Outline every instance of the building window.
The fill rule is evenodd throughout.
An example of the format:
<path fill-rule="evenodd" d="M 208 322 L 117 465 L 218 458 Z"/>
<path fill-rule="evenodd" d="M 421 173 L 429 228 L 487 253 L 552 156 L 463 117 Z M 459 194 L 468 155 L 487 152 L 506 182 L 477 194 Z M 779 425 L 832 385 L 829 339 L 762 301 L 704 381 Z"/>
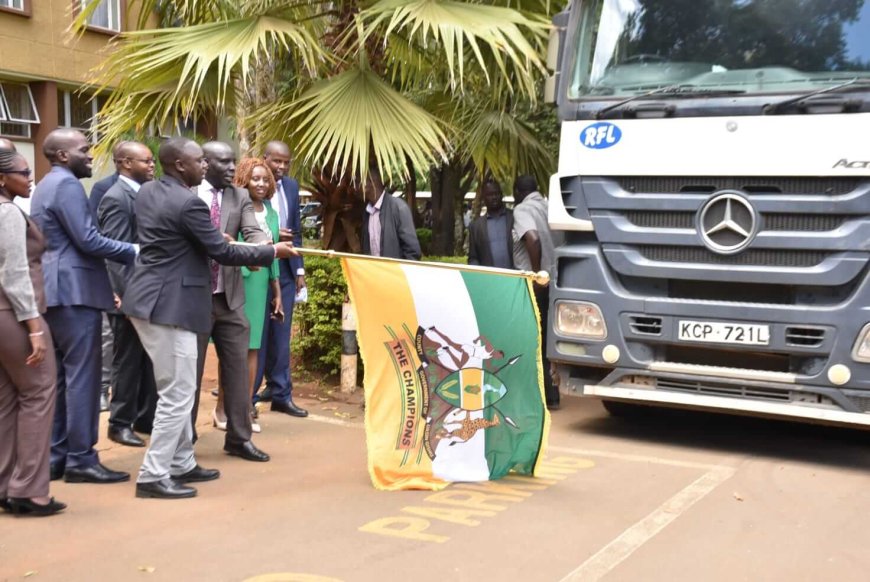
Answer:
<path fill-rule="evenodd" d="M 60 126 L 77 129 L 89 136 L 92 142 L 96 143 L 98 138 L 95 128 L 97 115 L 102 103 L 101 99 L 76 91 L 61 90 L 58 96 L 58 118 Z"/>
<path fill-rule="evenodd" d="M 2 81 L 0 85 L 0 134 L 18 137 L 30 138 L 31 133 L 31 126 L 40 122 L 33 97 L 28 85 Z"/>
<path fill-rule="evenodd" d="M 90 27 L 117 32 L 121 32 L 121 0 L 80 0 L 82 10 L 95 1 L 99 4 L 88 17 L 87 21 Z"/>
<path fill-rule="evenodd" d="M 0 0 L 0 8 L 4 8 L 8 9 L 22 12 L 26 12 L 28 7 L 27 4 L 27 0 Z"/>

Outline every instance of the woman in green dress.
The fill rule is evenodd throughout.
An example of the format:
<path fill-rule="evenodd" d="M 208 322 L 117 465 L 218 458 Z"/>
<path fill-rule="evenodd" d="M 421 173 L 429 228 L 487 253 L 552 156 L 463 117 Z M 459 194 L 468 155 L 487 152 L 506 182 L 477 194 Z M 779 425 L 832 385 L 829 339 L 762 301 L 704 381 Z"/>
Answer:
<path fill-rule="evenodd" d="M 258 361 L 258 351 L 261 346 L 266 316 L 282 320 L 284 315 L 279 284 L 279 267 L 276 259 L 269 269 L 252 270 L 242 266 L 245 292 L 245 303 L 244 310 L 250 324 L 250 339 L 248 355 L 249 383 L 252 398 Z M 260 158 L 245 158 L 238 164 L 234 182 L 236 186 L 246 188 L 249 192 L 258 224 L 264 232 L 271 233 L 274 243 L 279 241 L 279 217 L 269 201 L 276 191 L 276 185 L 271 171 Z M 274 298 L 271 305 L 267 306 L 269 286 Z M 261 432 L 258 423 L 253 422 L 253 432 Z"/>

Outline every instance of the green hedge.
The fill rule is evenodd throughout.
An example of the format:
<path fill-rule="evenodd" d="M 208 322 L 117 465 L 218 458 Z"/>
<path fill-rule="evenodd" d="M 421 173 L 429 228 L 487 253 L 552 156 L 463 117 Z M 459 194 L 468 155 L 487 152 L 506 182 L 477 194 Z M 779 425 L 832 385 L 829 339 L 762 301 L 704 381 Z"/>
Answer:
<path fill-rule="evenodd" d="M 308 303 L 295 305 L 293 316 L 294 330 L 292 345 L 294 365 L 308 371 L 332 375 L 339 374 L 342 336 L 341 329 L 341 310 L 347 291 L 339 260 L 320 257 L 305 257 L 306 280 L 308 285 L 309 298 Z M 467 264 L 467 257 L 423 257 L 426 261 Z"/>

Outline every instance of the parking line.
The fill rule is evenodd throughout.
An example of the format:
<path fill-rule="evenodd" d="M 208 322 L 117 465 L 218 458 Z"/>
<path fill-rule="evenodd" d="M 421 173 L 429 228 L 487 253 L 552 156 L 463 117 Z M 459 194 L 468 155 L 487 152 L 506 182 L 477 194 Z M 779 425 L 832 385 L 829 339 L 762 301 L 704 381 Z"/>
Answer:
<path fill-rule="evenodd" d="M 551 451 L 573 454 L 579 456 L 593 456 L 627 461 L 658 464 L 678 467 L 709 470 L 719 467 L 719 465 L 699 463 L 687 461 L 682 461 L 649 456 L 630 454 L 616 453 L 607 451 L 582 449 L 558 446 L 549 446 L 546 450 Z"/>
<path fill-rule="evenodd" d="M 672 522 L 736 473 L 734 467 L 716 466 L 673 496 L 644 518 L 626 530 L 589 558 L 576 569 L 563 578 L 561 582 L 595 581 L 601 579 Z"/>

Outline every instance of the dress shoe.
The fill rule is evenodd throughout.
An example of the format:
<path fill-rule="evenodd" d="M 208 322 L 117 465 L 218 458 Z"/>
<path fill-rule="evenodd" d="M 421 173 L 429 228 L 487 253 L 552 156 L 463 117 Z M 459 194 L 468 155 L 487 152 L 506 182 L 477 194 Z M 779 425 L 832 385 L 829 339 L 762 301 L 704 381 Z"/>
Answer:
<path fill-rule="evenodd" d="M 197 496 L 197 490 L 186 486 L 170 478 L 165 478 L 158 481 L 146 483 L 137 483 L 135 496 L 138 498 L 152 498 L 169 499 L 189 498 Z"/>
<path fill-rule="evenodd" d="M 266 462 L 270 460 L 270 456 L 257 448 L 251 441 L 247 441 L 241 444 L 227 444 L 223 447 L 225 452 L 232 456 L 237 456 L 249 461 Z"/>
<path fill-rule="evenodd" d="M 105 484 L 129 481 L 130 477 L 130 473 L 115 471 L 111 470 L 99 463 L 93 465 L 85 468 L 66 468 L 64 476 L 64 481 L 68 483 L 90 483 Z"/>
<path fill-rule="evenodd" d="M 126 446 L 137 447 L 144 447 L 146 443 L 128 427 L 109 427 L 108 432 L 108 438 L 113 441 Z"/>
<path fill-rule="evenodd" d="M 50 467 L 50 480 L 53 481 L 63 478 L 65 471 L 64 466 L 60 465 L 56 465 L 52 464 Z"/>
<path fill-rule="evenodd" d="M 101 393 L 100 398 L 100 412 L 104 412 L 109 411 L 109 399 L 107 393 Z"/>
<path fill-rule="evenodd" d="M 5 496 L 1 497 L 0 498 L 0 509 L 2 509 L 5 511 L 10 512 L 11 510 L 11 506 Z"/>
<path fill-rule="evenodd" d="M 61 512 L 67 507 L 64 503 L 58 502 L 52 497 L 47 504 L 38 504 L 27 498 L 9 498 L 8 503 L 10 512 L 17 517 L 23 516 L 34 517 L 38 517 L 49 516 Z"/>
<path fill-rule="evenodd" d="M 194 482 L 202 482 L 214 480 L 220 478 L 220 471 L 216 469 L 206 469 L 198 465 L 196 465 L 193 469 L 183 474 L 171 477 L 176 483 L 184 484 Z"/>
<path fill-rule="evenodd" d="M 278 412 L 297 417 L 303 418 L 308 416 L 308 411 L 301 408 L 295 405 L 291 399 L 286 402 L 273 401 L 271 405 L 270 410 L 274 412 Z"/>
<path fill-rule="evenodd" d="M 255 395 L 255 401 L 264 402 L 268 402 L 272 401 L 272 392 L 270 388 L 266 388 L 259 393 Z"/>
<path fill-rule="evenodd" d="M 551 400 L 552 401 L 547 401 L 546 406 L 548 410 L 552 411 L 556 411 L 560 409 L 560 401 L 558 400 L 553 401 Z"/>

